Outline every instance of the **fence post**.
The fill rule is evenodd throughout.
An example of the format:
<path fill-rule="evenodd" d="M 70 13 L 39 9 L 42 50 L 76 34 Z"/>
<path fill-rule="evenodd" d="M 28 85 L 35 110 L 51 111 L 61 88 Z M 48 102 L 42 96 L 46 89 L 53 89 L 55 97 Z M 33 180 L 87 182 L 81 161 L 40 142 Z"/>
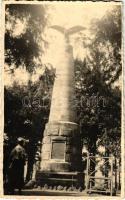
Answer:
<path fill-rule="evenodd" d="M 86 175 L 86 190 L 90 189 L 89 188 L 89 155 L 87 155 L 87 168 L 86 172 L 87 170 Z"/>
<path fill-rule="evenodd" d="M 110 194 L 112 197 L 113 191 L 113 157 L 111 157 L 111 189 Z"/>

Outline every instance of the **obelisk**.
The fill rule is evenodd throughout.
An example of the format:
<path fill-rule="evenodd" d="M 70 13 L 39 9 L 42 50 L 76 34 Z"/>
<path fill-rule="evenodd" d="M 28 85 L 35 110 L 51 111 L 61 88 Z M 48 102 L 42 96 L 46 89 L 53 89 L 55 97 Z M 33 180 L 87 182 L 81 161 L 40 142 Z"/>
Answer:
<path fill-rule="evenodd" d="M 73 54 L 73 49 L 69 42 L 69 35 L 79 31 L 84 28 L 79 26 L 66 30 L 64 28 L 57 26 L 50 27 L 64 34 L 65 40 L 64 46 L 60 51 L 59 66 L 56 67 L 56 75 L 54 84 L 53 89 L 51 104 L 49 119 L 46 125 L 45 129 L 42 143 L 41 166 L 41 172 L 51 173 L 53 172 L 60 173 L 80 172 L 81 170 L 82 157 L 81 156 L 81 143 L 79 129 L 78 125 L 76 122 L 76 110 L 74 105 L 75 89 L 74 65 Z"/>

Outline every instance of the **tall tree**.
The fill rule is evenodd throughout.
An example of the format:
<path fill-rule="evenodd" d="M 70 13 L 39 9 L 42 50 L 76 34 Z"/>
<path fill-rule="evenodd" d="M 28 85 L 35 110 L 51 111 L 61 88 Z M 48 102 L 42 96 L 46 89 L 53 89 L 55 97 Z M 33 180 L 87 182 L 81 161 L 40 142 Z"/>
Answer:
<path fill-rule="evenodd" d="M 31 177 L 32 179 L 33 166 L 35 159 L 35 154 L 40 141 L 41 142 L 42 141 L 43 133 L 45 127 L 45 123 L 47 122 L 49 114 L 51 97 L 52 88 L 54 80 L 55 74 L 54 70 L 50 68 L 50 71 L 46 66 L 44 73 L 40 76 L 40 80 L 36 82 L 30 82 L 30 84 L 26 85 L 21 85 L 21 86 L 17 83 L 16 82 L 10 87 L 5 88 L 4 102 L 5 102 L 4 106 L 6 107 L 4 108 L 5 114 L 5 134 L 6 132 L 11 143 L 11 140 L 16 141 L 17 136 L 18 137 L 22 137 L 29 140 L 29 144 L 27 148 L 28 156 L 28 168 L 27 179 L 28 181 Z"/>
<path fill-rule="evenodd" d="M 39 59 L 43 52 L 41 47 L 40 45 L 42 41 L 46 46 L 46 42 L 42 37 L 42 33 L 48 21 L 47 10 L 48 7 L 46 5 L 42 5 L 20 4 L 8 4 L 7 6 L 6 4 L 5 19 L 6 26 L 5 33 L 5 62 L 10 66 L 14 65 L 15 68 L 18 68 L 21 64 L 21 66 L 25 66 L 28 71 L 31 72 L 41 63 Z M 36 60 L 37 58 L 37 62 L 35 62 Z"/>
<path fill-rule="evenodd" d="M 106 11 L 108 12 L 101 18 L 103 19 L 97 20 L 91 24 L 91 34 L 95 34 L 94 40 L 93 43 L 93 50 L 95 46 L 98 46 L 100 53 L 102 48 L 104 49 L 105 47 L 105 56 L 107 59 L 107 67 L 106 65 L 108 77 L 108 79 L 110 75 L 109 83 L 113 83 L 114 82 L 118 79 L 121 74 L 122 69 L 121 67 L 122 63 L 121 56 L 121 48 L 122 34 L 121 29 L 122 31 L 122 23 L 121 10 L 121 6 L 119 5 L 118 4 L 115 8 L 110 11 Z"/>
<path fill-rule="evenodd" d="M 102 143 L 106 146 L 115 154 L 116 153 L 112 151 L 115 144 L 116 139 L 119 138 L 120 143 L 120 139 L 121 109 L 121 88 L 115 85 L 120 77 L 122 69 L 121 62 L 121 9 L 119 5 L 115 9 L 107 13 L 102 19 L 94 21 L 91 26 L 92 28 L 93 39 L 90 39 L 90 43 L 87 47 L 88 54 L 84 61 L 77 60 L 75 61 L 76 79 L 76 87 L 78 115 L 78 120 L 80 123 L 84 139 L 86 136 L 88 141 L 90 139 L 89 145 L 90 143 L 89 150 L 91 152 L 96 152 L 97 143 L 97 139 L 100 138 Z M 117 148 L 118 152 L 119 150 L 118 143 Z"/>

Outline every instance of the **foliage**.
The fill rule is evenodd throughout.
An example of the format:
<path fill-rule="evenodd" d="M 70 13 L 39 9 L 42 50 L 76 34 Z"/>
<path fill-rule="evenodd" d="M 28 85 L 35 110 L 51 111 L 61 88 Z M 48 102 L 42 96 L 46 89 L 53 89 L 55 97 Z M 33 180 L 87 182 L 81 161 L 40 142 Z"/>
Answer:
<path fill-rule="evenodd" d="M 109 153 L 112 153 L 116 156 L 120 156 L 121 118 L 121 93 L 120 88 L 115 86 L 121 74 L 122 69 L 121 64 L 121 33 L 120 10 L 119 7 L 99 20 L 92 23 L 92 33 L 94 33 L 93 39 L 90 39 L 90 43 L 87 47 L 88 51 L 88 55 L 83 61 L 79 60 L 75 60 L 75 78 L 76 98 L 77 118 L 81 128 L 81 135 L 84 143 L 88 145 L 89 152 L 96 153 L 97 147 L 100 145 L 105 145 Z M 5 132 L 11 137 L 25 136 L 26 139 L 29 139 L 29 155 L 30 160 L 29 163 L 33 163 L 39 140 L 41 141 L 49 113 L 52 88 L 54 82 L 55 74 L 54 69 L 46 67 L 44 73 L 37 82 L 29 81 L 28 85 L 19 85 L 15 82 L 12 87 L 5 87 Z M 11 23 L 11 29 L 6 28 L 5 41 L 5 61 L 10 67 L 14 64 L 15 67 L 25 66 L 30 73 L 31 77 L 37 66 L 34 57 L 39 59 L 41 52 L 39 44 L 42 39 L 41 33 L 44 29 L 47 19 L 44 7 L 37 5 L 30 5 L 16 4 L 18 5 L 11 4 L 6 6 L 6 25 Z M 15 36 L 13 31 L 19 19 L 26 24 L 23 31 Z"/>
<path fill-rule="evenodd" d="M 6 5 L 6 11 L 5 20 L 6 24 L 5 41 L 5 61 L 9 66 L 14 65 L 15 68 L 19 67 L 24 65 L 29 72 L 32 72 L 38 65 L 39 64 L 35 62 L 35 58 L 39 60 L 43 52 L 43 50 L 40 45 L 43 41 L 45 45 L 46 43 L 42 37 L 42 33 L 47 23 L 48 16 L 46 15 L 47 6 L 43 5 L 19 4 L 8 4 L 10 5 Z"/>
<path fill-rule="evenodd" d="M 94 141 L 96 142 L 98 138 L 101 138 L 103 144 L 105 147 L 106 141 L 110 144 L 107 144 L 110 148 L 112 143 L 115 145 L 114 143 L 117 137 L 120 138 L 120 129 L 121 119 L 120 121 L 121 113 L 120 103 L 121 99 L 121 93 L 118 87 L 113 89 L 107 85 L 102 82 L 102 79 L 100 79 L 101 72 L 96 71 L 95 68 L 91 69 L 88 66 L 85 62 L 82 62 L 77 60 L 75 61 L 76 71 L 76 96 L 77 100 L 76 103 L 77 108 L 78 120 L 80 123 L 82 135 L 83 138 L 87 137 L 87 140 L 91 140 L 90 145 L 91 149 L 93 144 L 94 146 Z M 105 131 L 108 132 L 108 138 L 106 134 L 105 136 Z M 109 149 L 111 150 L 112 151 L 114 147 Z M 101 141 L 100 144 L 101 146 Z"/>
<path fill-rule="evenodd" d="M 87 47 L 88 51 L 88 55 L 83 61 L 77 60 L 75 62 L 76 86 L 76 95 L 77 99 L 76 104 L 78 113 L 78 121 L 80 122 L 82 138 L 87 139 L 88 147 L 90 152 L 96 152 L 98 145 L 104 145 L 108 149 L 109 153 L 120 155 L 120 149 L 121 125 L 121 89 L 117 86 L 114 85 L 118 80 L 121 74 L 122 69 L 121 62 L 121 37 L 120 11 L 119 7 L 113 11 L 114 12 L 109 13 L 101 19 L 93 23 L 93 31 L 95 32 L 95 36 Z M 117 34 L 117 33 L 119 33 L 119 38 Z M 108 30 L 110 26 L 110 31 Z M 97 145 L 97 140 L 99 141 Z"/>
<path fill-rule="evenodd" d="M 121 6 L 116 6 L 115 9 L 112 10 L 107 12 L 105 16 L 102 19 L 98 20 L 95 21 L 92 27 L 92 31 L 95 31 L 96 29 L 96 34 L 95 38 L 98 43 L 107 41 L 111 42 L 111 44 L 115 47 L 116 45 L 117 50 L 120 50 L 121 46 L 121 27 L 122 23 L 121 19 Z M 114 50 L 116 50 L 115 48 Z"/>
<path fill-rule="evenodd" d="M 38 81 L 34 83 L 30 81 L 28 85 L 24 86 L 25 85 L 21 86 L 15 82 L 12 87 L 5 88 L 4 97 L 5 98 L 4 103 L 5 109 L 4 107 L 5 115 L 5 130 L 4 130 L 8 137 L 9 143 L 12 143 L 12 141 L 15 141 L 15 142 L 12 146 L 12 147 L 16 144 L 16 137 L 17 138 L 21 136 L 22 137 L 29 140 L 29 144 L 27 145 L 28 161 L 28 170 L 27 179 L 28 181 L 31 177 L 33 166 L 35 159 L 35 154 L 39 145 L 42 145 L 38 143 L 40 142 L 41 143 L 46 122 L 48 121 L 50 106 L 52 88 L 54 80 L 55 75 L 53 69 L 48 69 L 46 66 L 43 74 Z"/>
<path fill-rule="evenodd" d="M 104 65 L 104 70 L 107 70 L 107 75 L 109 79 L 109 83 L 113 83 L 114 82 L 118 79 L 121 74 L 122 69 L 121 67 L 122 63 L 121 58 L 121 46 L 122 34 L 121 29 L 122 31 L 121 10 L 121 6 L 116 6 L 115 9 L 112 10 L 107 12 L 105 16 L 103 18 L 92 23 L 91 27 L 91 34 L 96 33 L 94 39 L 92 46 L 93 54 L 96 51 L 100 52 L 100 55 L 96 55 L 99 56 L 101 56 L 101 52 L 100 50 L 105 49 L 105 57 L 108 59 L 102 60 L 102 65 Z M 112 72 L 114 73 L 112 76 Z M 96 49 L 95 47 L 96 45 Z"/>

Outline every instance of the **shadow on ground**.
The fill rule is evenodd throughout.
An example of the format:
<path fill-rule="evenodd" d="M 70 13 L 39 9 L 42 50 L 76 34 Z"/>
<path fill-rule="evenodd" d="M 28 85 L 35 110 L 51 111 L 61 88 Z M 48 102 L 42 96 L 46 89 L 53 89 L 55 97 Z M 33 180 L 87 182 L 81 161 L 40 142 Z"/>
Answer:
<path fill-rule="evenodd" d="M 54 191 L 50 190 L 44 191 L 46 190 L 42 191 L 44 190 L 32 189 L 33 190 L 29 189 L 29 191 L 27 188 L 26 190 L 22 190 L 22 191 L 21 195 L 26 196 L 71 196 L 75 197 L 84 196 L 92 196 L 90 197 L 95 196 L 99 196 L 103 197 L 101 196 L 107 197 L 105 196 L 109 196 L 111 195 L 98 194 L 100 193 L 96 194 L 98 193 L 93 193 L 89 194 L 85 192 L 87 191 L 79 192 L 72 192 L 66 191 L 68 192 L 62 191 Z M 17 192 L 16 190 L 14 195 L 18 195 L 18 190 Z M 121 195 L 117 195 L 115 196 L 119 196 Z"/>

